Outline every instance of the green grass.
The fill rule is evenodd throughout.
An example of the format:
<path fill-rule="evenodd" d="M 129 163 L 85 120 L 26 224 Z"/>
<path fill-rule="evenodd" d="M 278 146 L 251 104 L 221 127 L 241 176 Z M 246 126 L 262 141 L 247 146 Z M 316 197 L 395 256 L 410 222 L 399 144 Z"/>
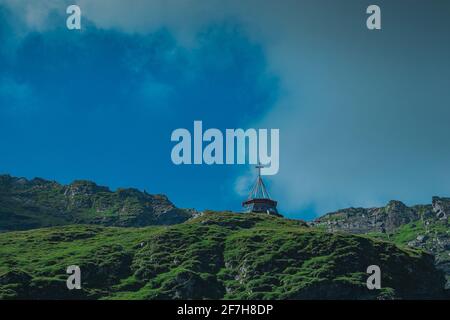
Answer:
<path fill-rule="evenodd" d="M 263 215 L 208 212 L 199 218 L 180 224 L 168 227 L 120 228 L 82 225 L 58 227 L 0 234 L 0 297 L 4 299 L 33 298 L 68 299 L 72 298 L 95 299 L 321 299 L 362 299 L 436 297 L 444 283 L 443 275 L 436 271 L 430 256 L 421 251 L 397 247 L 390 243 L 361 236 L 327 233 L 321 230 L 310 228 L 301 222 Z M 366 267 L 375 263 L 382 267 L 383 291 L 371 291 L 366 288 Z M 70 265 L 80 265 L 82 274 L 82 290 L 69 291 L 65 288 L 66 268 Z"/>
<path fill-rule="evenodd" d="M 47 227 L 75 224 L 90 224 L 125 227 L 139 227 L 153 225 L 181 223 L 191 217 L 191 213 L 186 210 L 178 209 L 163 195 L 152 195 L 133 189 L 119 189 L 114 192 L 105 187 L 97 186 L 94 182 L 84 181 L 77 181 L 69 185 L 61 185 L 57 183 L 40 179 L 27 180 L 11 177 L 7 175 L 0 175 L 0 231 L 26 230 Z"/>

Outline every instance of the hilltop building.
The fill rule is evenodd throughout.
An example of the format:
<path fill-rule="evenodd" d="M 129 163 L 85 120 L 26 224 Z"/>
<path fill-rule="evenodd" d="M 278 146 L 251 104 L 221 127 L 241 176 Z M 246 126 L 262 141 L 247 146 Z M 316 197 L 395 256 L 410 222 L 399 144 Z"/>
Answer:
<path fill-rule="evenodd" d="M 261 168 L 264 168 L 260 163 L 255 167 L 258 171 L 258 175 L 256 181 L 251 190 L 247 200 L 242 203 L 245 213 L 259 213 L 273 215 L 277 216 L 281 216 L 277 210 L 277 201 L 271 199 L 266 187 L 262 179 L 261 174 Z"/>

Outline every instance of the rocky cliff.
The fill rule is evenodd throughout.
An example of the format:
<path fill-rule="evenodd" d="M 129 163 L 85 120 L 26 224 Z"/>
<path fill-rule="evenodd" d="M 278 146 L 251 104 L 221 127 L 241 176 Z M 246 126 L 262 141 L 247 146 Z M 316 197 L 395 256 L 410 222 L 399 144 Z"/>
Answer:
<path fill-rule="evenodd" d="M 153 195 L 134 189 L 119 189 L 113 192 L 106 187 L 99 186 L 89 181 L 76 181 L 68 185 L 62 185 L 56 182 L 37 178 L 30 180 L 12 177 L 8 175 L 0 175 L 0 231 L 23 230 L 51 226 L 63 225 L 80 223 L 85 224 L 99 224 L 107 226 L 142 226 L 179 223 L 191 218 L 194 212 L 190 210 L 184 210 L 176 208 L 165 195 Z"/>
<path fill-rule="evenodd" d="M 318 227 L 330 232 L 335 232 L 340 231 L 355 234 L 366 234 L 372 237 L 391 241 L 397 244 L 425 250 L 433 254 L 438 268 L 445 271 L 448 280 L 447 287 L 450 288 L 450 198 L 433 197 L 431 204 L 425 205 L 417 205 L 409 207 L 399 201 L 390 201 L 385 207 L 375 208 L 351 208 L 339 210 L 335 212 L 329 213 L 312 222 L 311 225 Z"/>

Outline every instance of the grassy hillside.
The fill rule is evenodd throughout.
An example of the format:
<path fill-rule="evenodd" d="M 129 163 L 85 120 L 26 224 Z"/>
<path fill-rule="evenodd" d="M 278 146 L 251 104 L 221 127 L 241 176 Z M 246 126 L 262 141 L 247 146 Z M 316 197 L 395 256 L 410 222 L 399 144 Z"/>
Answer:
<path fill-rule="evenodd" d="M 0 234 L 0 298 L 39 298 L 62 299 L 78 298 L 99 299 L 169 299 L 173 298 L 204 299 L 218 298 L 231 299 L 339 299 L 414 298 L 430 298 L 441 297 L 445 280 L 441 272 L 435 269 L 432 256 L 418 250 L 399 248 L 392 244 L 362 236 L 328 233 L 315 228 L 307 227 L 304 223 L 265 215 L 249 214 L 215 213 L 211 212 L 182 224 L 171 226 L 157 226 L 142 228 L 120 228 L 82 225 L 58 227 Z M 65 272 L 68 265 L 80 265 L 82 275 L 82 290 L 67 290 L 65 283 L 67 276 Z M 380 265 L 382 272 L 382 290 L 367 290 L 365 283 L 368 276 L 365 272 L 367 267 L 373 264 Z"/>
<path fill-rule="evenodd" d="M 450 198 L 433 197 L 431 205 L 417 205 L 409 207 L 399 201 L 390 201 L 385 207 L 377 208 L 348 208 L 324 215 L 311 224 L 318 228 L 332 232 L 345 232 L 355 234 L 365 234 L 373 238 L 380 239 L 392 242 L 399 246 L 415 248 L 426 251 L 434 255 L 436 267 L 446 273 L 447 281 L 446 287 L 450 290 Z"/>
<path fill-rule="evenodd" d="M 119 189 L 113 192 L 106 187 L 99 186 L 89 181 L 76 181 L 68 185 L 62 185 L 56 182 L 37 178 L 30 180 L 0 174 L 0 231 L 25 230 L 37 228 L 74 224 L 96 224 L 108 226 L 124 226 L 139 227 L 144 226 L 180 223 L 192 217 L 193 212 L 176 208 L 165 195 L 153 195 L 134 189 Z"/>
<path fill-rule="evenodd" d="M 369 233 L 368 236 L 378 239 L 381 239 L 392 242 L 401 247 L 411 247 L 418 248 L 427 252 L 432 253 L 435 257 L 435 261 L 437 268 L 445 272 L 447 281 L 446 288 L 450 290 L 450 230 L 448 226 L 450 225 L 450 217 L 446 220 L 436 220 L 429 221 L 419 220 L 402 225 L 391 234 L 379 233 Z"/>

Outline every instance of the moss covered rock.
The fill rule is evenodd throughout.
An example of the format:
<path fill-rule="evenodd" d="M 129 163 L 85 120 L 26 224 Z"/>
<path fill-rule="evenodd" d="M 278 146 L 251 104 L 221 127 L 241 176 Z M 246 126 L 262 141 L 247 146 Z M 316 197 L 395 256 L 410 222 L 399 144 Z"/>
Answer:
<path fill-rule="evenodd" d="M 420 250 L 400 248 L 391 243 L 362 236 L 326 232 L 320 229 L 308 227 L 305 223 L 266 215 L 209 212 L 185 223 L 172 226 L 158 226 L 142 228 L 120 228 L 78 225 L 0 234 L 0 297 L 5 299 L 32 298 L 68 299 L 73 298 L 97 299 L 427 299 L 444 297 L 445 277 L 434 266 L 432 256 Z M 80 265 L 82 277 L 82 290 L 67 290 L 65 286 L 66 268 L 70 265 Z M 366 284 L 368 276 L 366 272 L 368 265 L 378 265 L 381 269 L 382 290 L 368 290 Z"/>

